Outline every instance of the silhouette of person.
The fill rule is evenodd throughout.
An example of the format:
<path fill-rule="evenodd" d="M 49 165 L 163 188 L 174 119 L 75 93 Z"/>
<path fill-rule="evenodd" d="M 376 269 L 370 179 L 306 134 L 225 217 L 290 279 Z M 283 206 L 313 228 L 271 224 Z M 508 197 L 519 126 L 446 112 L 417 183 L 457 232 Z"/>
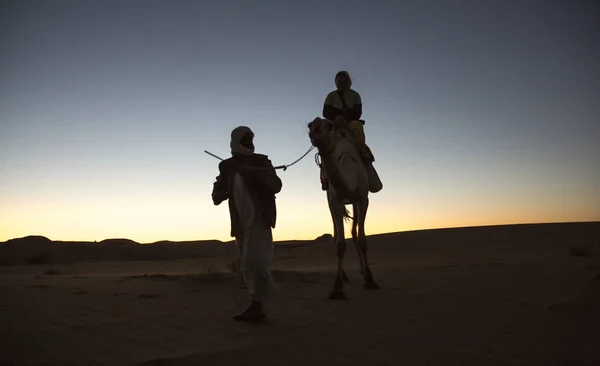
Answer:
<path fill-rule="evenodd" d="M 276 212 L 275 195 L 281 191 L 282 183 L 269 159 L 266 155 L 256 154 L 253 141 L 254 133 L 247 126 L 239 126 L 232 131 L 230 144 L 232 156 L 219 164 L 219 174 L 213 186 L 212 197 L 214 204 L 218 205 L 225 200 L 229 200 L 229 207 L 231 223 L 231 236 L 235 238 L 242 266 L 242 274 L 250 295 L 251 302 L 248 308 L 233 317 L 239 321 L 258 321 L 266 316 L 263 304 L 272 289 L 273 283 L 270 270 L 270 263 L 272 259 L 273 247 L 272 230 L 275 226 L 276 220 Z"/>
<path fill-rule="evenodd" d="M 362 115 L 362 100 L 360 94 L 351 88 L 352 82 L 350 75 L 347 71 L 339 71 L 335 77 L 336 90 L 330 92 L 326 97 L 323 107 L 322 113 L 325 118 L 334 122 L 338 128 L 347 128 L 355 139 L 358 148 L 365 163 L 370 164 L 374 160 L 372 155 L 366 144 L 366 140 L 364 132 L 364 121 L 360 119 Z M 321 176 L 322 190 L 328 190 L 328 181 L 321 170 Z"/>

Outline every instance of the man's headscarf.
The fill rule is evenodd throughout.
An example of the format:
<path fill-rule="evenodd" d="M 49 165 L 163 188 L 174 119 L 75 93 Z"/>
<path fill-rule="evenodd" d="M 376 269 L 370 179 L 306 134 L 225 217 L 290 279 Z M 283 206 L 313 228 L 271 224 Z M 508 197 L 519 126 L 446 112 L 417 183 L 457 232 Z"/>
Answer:
<path fill-rule="evenodd" d="M 352 84 L 352 80 L 349 73 L 346 71 L 339 71 L 336 75 L 334 80 L 335 80 L 337 86 L 337 81 L 338 77 L 343 76 L 347 78 L 349 82 L 350 88 Z"/>
<path fill-rule="evenodd" d="M 240 126 L 231 131 L 231 140 L 230 144 L 231 150 L 232 155 L 251 155 L 254 153 L 254 149 L 253 140 L 254 134 L 250 128 L 245 126 Z"/>

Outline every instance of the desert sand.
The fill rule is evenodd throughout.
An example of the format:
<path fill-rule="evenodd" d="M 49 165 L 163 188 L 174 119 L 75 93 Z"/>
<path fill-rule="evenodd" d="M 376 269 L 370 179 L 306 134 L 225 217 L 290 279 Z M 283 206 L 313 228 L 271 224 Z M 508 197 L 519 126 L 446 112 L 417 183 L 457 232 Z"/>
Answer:
<path fill-rule="evenodd" d="M 161 243 L 146 245 L 121 241 L 79 244 L 51 242 L 43 238 L 24 239 L 0 244 L 0 365 L 400 365 L 600 365 L 600 292 L 599 265 L 600 222 L 480 227 L 403 232 L 369 237 L 370 263 L 382 290 L 364 290 L 358 268 L 357 255 L 350 239 L 345 263 L 350 282 L 345 284 L 347 300 L 326 299 L 333 282 L 336 259 L 333 241 L 327 237 L 312 241 L 283 242 L 276 245 L 273 270 L 278 288 L 266 306 L 268 317 L 262 324 L 237 323 L 231 317 L 246 305 L 247 296 L 239 276 L 229 268 L 235 257 L 233 243 Z"/>

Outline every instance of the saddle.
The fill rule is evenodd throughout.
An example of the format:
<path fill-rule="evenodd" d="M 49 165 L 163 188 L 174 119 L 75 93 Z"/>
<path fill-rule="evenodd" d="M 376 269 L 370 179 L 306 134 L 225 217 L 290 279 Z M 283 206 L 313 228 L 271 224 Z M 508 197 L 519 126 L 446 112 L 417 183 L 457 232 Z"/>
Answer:
<path fill-rule="evenodd" d="M 351 139 L 358 153 L 361 158 L 362 162 L 366 165 L 372 164 L 375 160 L 374 156 L 371 150 L 367 144 L 364 144 L 364 148 L 363 150 L 355 140 L 352 133 L 349 129 L 345 129 L 342 133 L 342 137 Z"/>
<path fill-rule="evenodd" d="M 360 156 L 363 164 L 367 172 L 368 177 L 369 181 L 369 191 L 372 193 L 376 193 L 380 191 L 383 187 L 383 185 L 376 170 L 375 169 L 372 163 L 375 160 L 371 151 L 369 147 L 365 143 L 365 151 L 359 151 Z M 323 177 L 327 182 L 327 178 L 324 171 L 319 163 L 318 163 L 321 173 L 321 179 L 323 183 Z M 344 199 L 341 203 L 344 205 L 352 204 L 348 199 Z M 327 188 L 322 189 L 327 191 Z M 359 150 L 358 146 L 356 150 Z"/>
<path fill-rule="evenodd" d="M 375 160 L 374 156 L 370 148 L 365 143 L 364 147 L 364 151 L 360 152 L 364 162 L 368 164 L 373 163 Z"/>

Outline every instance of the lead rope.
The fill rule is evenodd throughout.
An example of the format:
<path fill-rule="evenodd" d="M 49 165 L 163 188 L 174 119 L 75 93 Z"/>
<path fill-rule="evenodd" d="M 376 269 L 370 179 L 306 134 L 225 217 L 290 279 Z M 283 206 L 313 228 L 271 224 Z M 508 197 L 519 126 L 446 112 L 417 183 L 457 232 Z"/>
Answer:
<path fill-rule="evenodd" d="M 280 168 L 286 171 L 288 167 L 292 166 L 301 160 L 316 147 L 314 145 L 310 145 L 312 146 L 299 158 L 293 162 L 287 165 L 283 165 L 275 167 L 273 168 L 276 169 L 280 169 Z"/>
<path fill-rule="evenodd" d="M 246 169 L 253 170 L 258 170 L 277 169 L 282 169 L 286 171 L 288 167 L 292 166 L 297 163 L 301 160 L 316 147 L 313 145 L 299 158 L 293 162 L 289 164 L 276 166 L 272 168 L 262 167 L 246 167 Z M 216 155 L 211 153 L 206 150 L 204 150 L 205 153 L 214 157 L 222 161 L 224 160 Z M 318 157 L 318 152 L 317 155 Z"/>

